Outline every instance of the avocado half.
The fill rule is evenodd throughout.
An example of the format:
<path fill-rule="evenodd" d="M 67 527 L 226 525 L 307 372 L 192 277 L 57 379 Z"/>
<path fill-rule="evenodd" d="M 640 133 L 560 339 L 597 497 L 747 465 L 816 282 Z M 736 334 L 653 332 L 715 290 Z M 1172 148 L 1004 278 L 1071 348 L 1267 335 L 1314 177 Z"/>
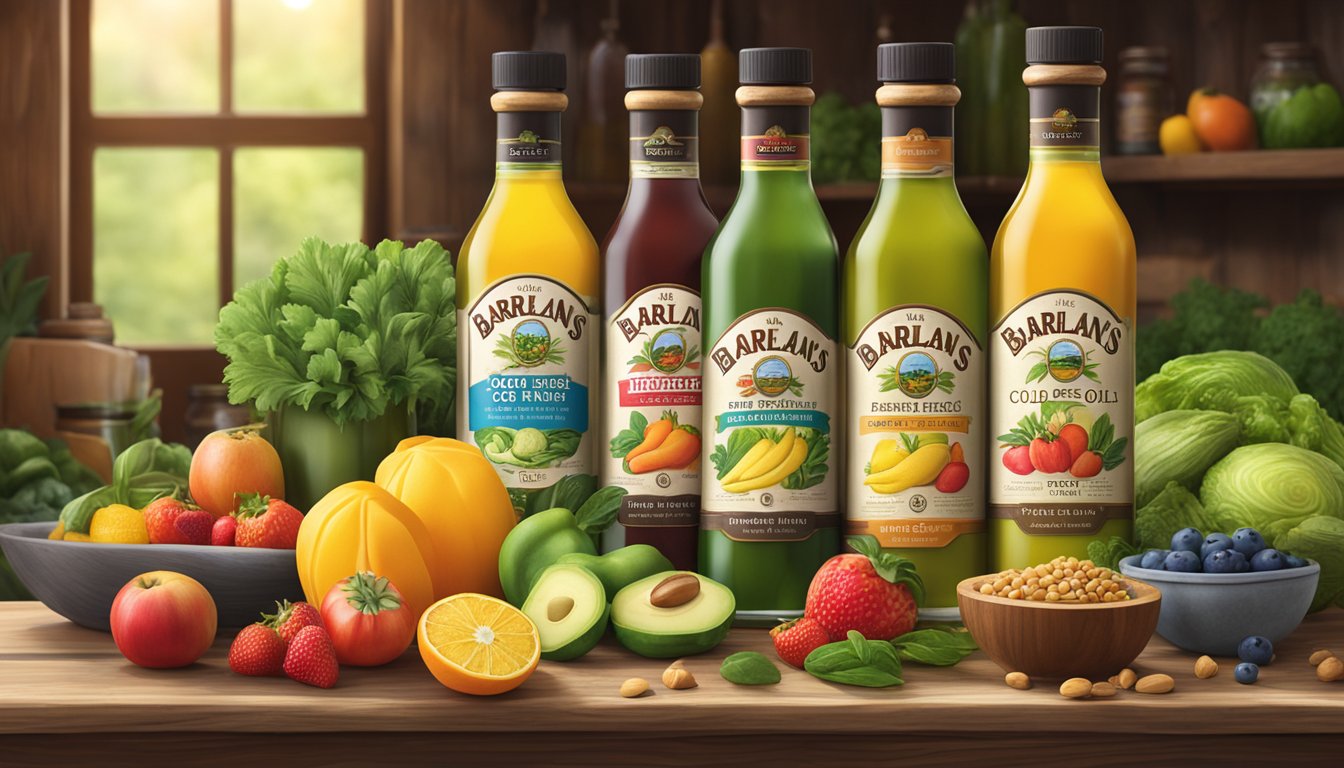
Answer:
<path fill-rule="evenodd" d="M 540 642 L 541 657 L 548 660 L 561 661 L 577 658 L 587 653 L 598 643 L 605 631 L 610 610 L 602 583 L 595 575 L 579 565 L 552 565 L 542 571 L 521 609 L 537 626 Z"/>
<path fill-rule="evenodd" d="M 669 658 L 702 653 L 712 649 L 726 637 L 731 626 L 735 609 L 735 596 L 727 587 L 704 576 L 685 571 L 665 571 L 634 582 L 619 591 L 611 604 L 611 618 L 617 639 L 626 648 L 640 655 L 651 658 Z M 679 606 L 664 608 L 654 606 L 650 600 L 654 588 L 666 579 L 679 574 L 692 574 L 700 581 L 700 591 L 693 599 Z"/>

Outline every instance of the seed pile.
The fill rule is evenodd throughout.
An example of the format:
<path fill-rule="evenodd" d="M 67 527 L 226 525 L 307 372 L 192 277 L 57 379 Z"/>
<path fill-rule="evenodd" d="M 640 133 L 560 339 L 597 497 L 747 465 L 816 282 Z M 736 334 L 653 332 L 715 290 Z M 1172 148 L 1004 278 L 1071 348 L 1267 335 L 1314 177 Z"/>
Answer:
<path fill-rule="evenodd" d="M 1001 572 L 979 587 L 982 594 L 1007 598 L 1051 602 L 1065 602 L 1079 604 L 1123 601 L 1130 599 L 1126 583 L 1121 576 L 1108 568 L 1096 566 L 1093 561 L 1061 556 L 1047 563 L 1019 570 L 1013 569 Z"/>

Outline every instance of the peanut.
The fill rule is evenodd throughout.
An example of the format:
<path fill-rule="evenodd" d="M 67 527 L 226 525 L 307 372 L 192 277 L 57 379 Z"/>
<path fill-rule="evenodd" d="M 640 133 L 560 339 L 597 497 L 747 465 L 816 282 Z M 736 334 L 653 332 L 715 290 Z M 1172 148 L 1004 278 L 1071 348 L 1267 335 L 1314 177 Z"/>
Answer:
<path fill-rule="evenodd" d="M 1119 688 L 1126 690 L 1130 689 L 1135 685 L 1137 678 L 1136 672 L 1129 668 L 1124 668 L 1118 675 Z"/>
<path fill-rule="evenodd" d="M 689 573 L 678 573 L 665 579 L 655 586 L 650 595 L 650 602 L 654 607 L 665 608 L 677 607 L 686 603 L 695 598 L 700 593 L 700 584 L 699 579 L 696 575 Z"/>
<path fill-rule="evenodd" d="M 1080 562 L 1073 558 L 1058 557 L 1049 563 L 1020 569 L 1012 569 L 998 573 L 979 586 L 980 593 L 1004 598 L 1081 604 L 1123 601 L 1130 599 L 1126 582 L 1117 573 L 1086 560 Z"/>
<path fill-rule="evenodd" d="M 1323 682 L 1332 682 L 1344 679 L 1344 663 L 1335 657 L 1330 657 L 1321 662 L 1316 668 L 1317 678 Z"/>
<path fill-rule="evenodd" d="M 1140 693 L 1151 694 L 1162 694 L 1170 692 L 1174 689 L 1174 680 L 1171 676 L 1164 674 L 1152 674 L 1138 679 L 1135 685 L 1135 690 Z"/>
<path fill-rule="evenodd" d="M 1093 697 L 1111 697 L 1116 695 L 1117 691 L 1115 686 L 1108 682 L 1096 682 L 1091 686 L 1090 695 Z"/>
<path fill-rule="evenodd" d="M 662 674 L 662 682 L 668 688 L 674 690 L 683 690 L 697 687 L 697 683 L 692 673 L 688 670 L 678 661 L 669 666 Z"/>
<path fill-rule="evenodd" d="M 1332 651 L 1324 649 L 1314 651 L 1309 658 L 1309 663 L 1313 666 L 1317 666 L 1327 659 L 1334 658 L 1334 654 Z"/>
<path fill-rule="evenodd" d="M 1064 697 L 1076 699 L 1090 697 L 1092 689 L 1092 682 L 1084 678 L 1072 678 L 1065 681 L 1059 688 L 1059 693 Z"/>
<path fill-rule="evenodd" d="M 1194 673 L 1197 678 L 1202 679 L 1212 678 L 1219 673 L 1219 666 L 1217 662 L 1208 655 L 1203 655 L 1196 660 L 1194 668 Z"/>
<path fill-rule="evenodd" d="M 630 678 L 623 682 L 620 687 L 620 696 L 627 698 L 633 698 L 638 697 L 649 691 L 650 687 L 648 681 L 642 678 Z"/>
<path fill-rule="evenodd" d="M 1031 682 L 1029 676 L 1021 672 L 1011 672 L 1005 675 L 1005 682 L 1009 687 L 1020 690 L 1026 690 L 1031 688 Z"/>

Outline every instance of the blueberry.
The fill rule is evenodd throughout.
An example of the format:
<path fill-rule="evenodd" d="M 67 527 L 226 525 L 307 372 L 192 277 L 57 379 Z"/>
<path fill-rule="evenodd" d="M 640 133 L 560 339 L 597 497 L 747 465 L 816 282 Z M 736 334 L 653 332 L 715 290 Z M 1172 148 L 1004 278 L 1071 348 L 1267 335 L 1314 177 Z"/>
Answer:
<path fill-rule="evenodd" d="M 1251 558 L 1250 566 L 1253 571 L 1270 571 L 1279 570 L 1286 567 L 1285 559 L 1279 551 L 1269 547 L 1258 552 Z"/>
<path fill-rule="evenodd" d="M 1268 665 L 1273 657 L 1273 646 L 1270 640 L 1262 636 L 1252 636 L 1243 639 L 1238 648 L 1238 658 L 1242 661 L 1257 665 Z"/>
<path fill-rule="evenodd" d="M 1249 558 L 1267 547 L 1259 532 L 1252 528 L 1240 528 L 1235 531 L 1232 537 L 1234 549 Z"/>
<path fill-rule="evenodd" d="M 1217 551 L 1204 558 L 1203 564 L 1204 572 L 1215 574 L 1226 574 L 1242 572 L 1246 564 L 1246 558 L 1240 553 L 1231 549 Z"/>
<path fill-rule="evenodd" d="M 1138 566 L 1144 569 L 1163 570 L 1163 562 L 1169 553 L 1169 550 L 1157 549 L 1149 549 L 1142 557 Z"/>
<path fill-rule="evenodd" d="M 1206 559 L 1215 552 L 1233 548 L 1233 541 L 1229 535 L 1222 533 L 1212 533 L 1205 538 L 1201 546 L 1200 551 L 1201 559 Z"/>
<path fill-rule="evenodd" d="M 1187 551 L 1198 554 L 1203 540 L 1203 535 L 1198 529 L 1191 527 L 1187 527 L 1176 532 L 1173 536 L 1171 542 L 1171 549 L 1174 551 Z"/>
<path fill-rule="evenodd" d="M 1234 674 L 1237 682 L 1248 685 L 1256 682 L 1258 678 L 1259 668 L 1255 663 L 1240 663 L 1235 668 Z"/>
<path fill-rule="evenodd" d="M 1202 566 L 1199 557 L 1195 552 L 1187 550 L 1177 550 L 1169 553 L 1163 563 L 1165 571 L 1191 573 L 1201 572 Z"/>
<path fill-rule="evenodd" d="M 1304 567 L 1308 564 L 1307 560 L 1293 555 L 1285 554 L 1284 557 L 1284 568 L 1297 568 Z"/>

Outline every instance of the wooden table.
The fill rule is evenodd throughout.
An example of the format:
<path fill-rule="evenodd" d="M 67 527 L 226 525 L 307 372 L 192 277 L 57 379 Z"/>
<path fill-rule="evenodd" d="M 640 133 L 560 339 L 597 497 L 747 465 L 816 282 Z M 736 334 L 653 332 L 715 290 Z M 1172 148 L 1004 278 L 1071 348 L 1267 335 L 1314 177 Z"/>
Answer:
<path fill-rule="evenodd" d="M 1050 765 L 1065 757 L 1088 767 L 1201 760 L 1200 753 L 1230 765 L 1261 758 L 1269 764 L 1335 764 L 1344 746 L 1344 683 L 1320 684 L 1305 658 L 1317 647 L 1330 647 L 1344 654 L 1344 609 L 1315 615 L 1279 647 L 1277 659 L 1254 686 L 1237 685 L 1228 659 L 1215 679 L 1194 679 L 1193 658 L 1156 637 L 1134 666 L 1139 673 L 1166 672 L 1178 680 L 1175 692 L 1160 697 L 1124 692 L 1112 699 L 1077 701 L 1062 699 L 1051 684 L 1020 692 L 1002 684 L 1002 671 L 980 653 L 949 670 L 907 665 L 905 687 L 873 691 L 824 683 L 785 666 L 781 685 L 756 688 L 732 686 L 717 675 L 718 664 L 727 653 L 750 648 L 774 655 L 762 630 L 737 630 L 719 650 L 686 662 L 701 685 L 690 691 L 668 691 L 657 681 L 666 664 L 637 657 L 607 643 L 578 662 L 544 663 L 522 688 L 498 698 L 473 698 L 444 689 L 428 674 L 414 649 L 393 665 L 371 670 L 344 668 L 338 687 L 323 692 L 282 678 L 243 678 L 227 669 L 225 637 L 200 663 L 184 670 L 159 671 L 136 668 L 120 656 L 108 635 L 75 627 L 36 603 L 2 603 L 0 607 L 0 765 L 155 762 L 186 757 L 198 764 L 238 767 L 267 754 L 292 764 L 369 765 L 394 760 L 441 764 L 704 766 L 789 765 L 957 764 Z M 616 694 L 621 681 L 633 675 L 650 679 L 654 694 L 627 701 Z"/>

